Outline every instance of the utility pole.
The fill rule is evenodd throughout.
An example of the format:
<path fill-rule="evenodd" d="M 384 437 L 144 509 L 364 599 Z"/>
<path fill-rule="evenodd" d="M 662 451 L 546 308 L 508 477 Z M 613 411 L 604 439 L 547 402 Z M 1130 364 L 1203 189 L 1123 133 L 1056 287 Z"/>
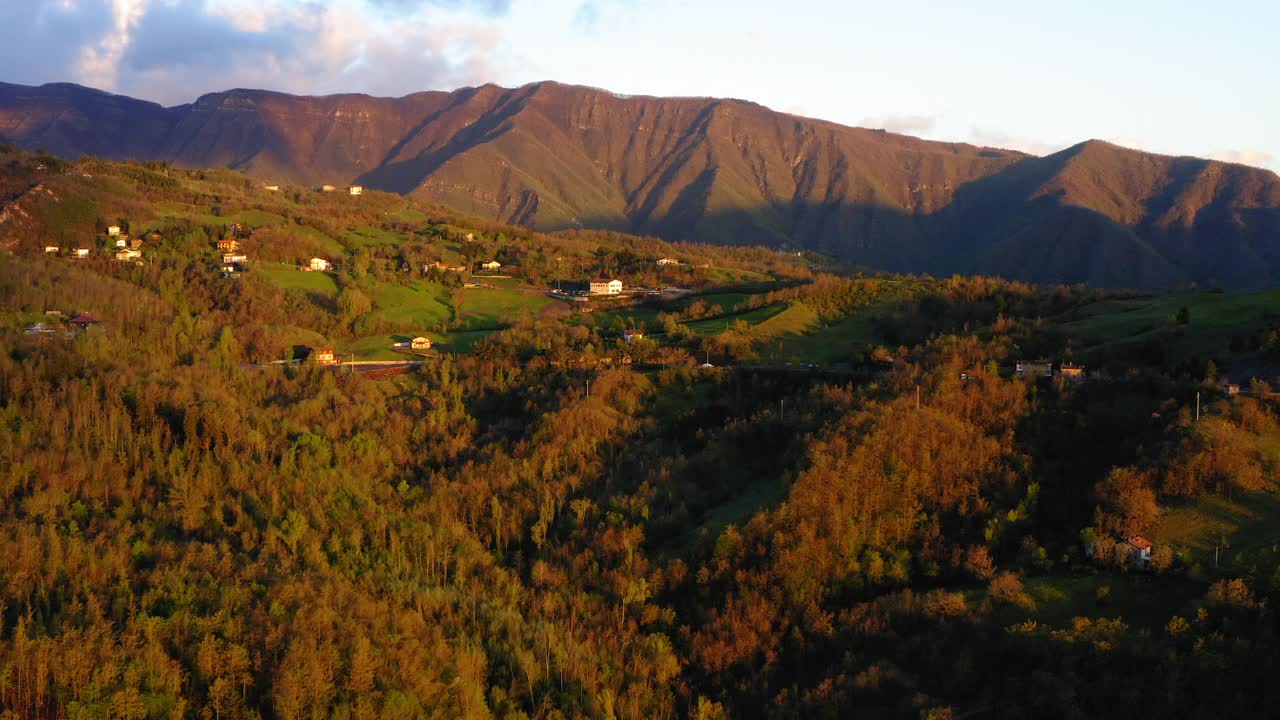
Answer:
<path fill-rule="evenodd" d="M 587 380 L 586 381 L 586 398 L 588 398 L 589 400 L 590 394 L 590 383 L 589 379 Z"/>
<path fill-rule="evenodd" d="M 785 398 L 780 399 L 780 413 L 779 417 L 781 421 L 785 419 Z"/>
<path fill-rule="evenodd" d="M 920 408 L 921 404 L 920 387 L 918 383 L 916 386 L 916 408 L 917 412 Z"/>
<path fill-rule="evenodd" d="M 1200 418 L 1200 391 L 1196 391 L 1196 396 L 1195 422 L 1199 423 L 1198 422 Z"/>

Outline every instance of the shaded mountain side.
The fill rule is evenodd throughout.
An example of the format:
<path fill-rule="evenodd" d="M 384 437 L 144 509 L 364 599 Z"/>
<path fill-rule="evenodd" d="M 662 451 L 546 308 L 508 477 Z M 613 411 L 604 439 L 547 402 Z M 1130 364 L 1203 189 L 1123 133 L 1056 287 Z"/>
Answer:
<path fill-rule="evenodd" d="M 0 84 L 0 138 L 31 148 L 43 147 L 57 154 L 169 160 L 184 166 L 230 166 L 274 182 L 360 184 L 448 205 L 468 213 L 545 230 L 604 228 L 692 241 L 809 248 L 865 265 L 898 271 L 994 273 L 1025 280 L 1147 287 L 1195 282 L 1250 289 L 1280 283 L 1280 178 L 1268 171 L 1213 161 L 1152 155 L 1091 140 L 1045 158 L 962 144 L 935 142 L 783 114 L 746 101 L 704 98 L 623 97 L 600 90 L 545 82 L 512 89 L 490 86 L 389 98 L 349 95 L 304 97 L 244 89 L 211 94 L 174 109 L 62 83 L 34 88 Z"/>

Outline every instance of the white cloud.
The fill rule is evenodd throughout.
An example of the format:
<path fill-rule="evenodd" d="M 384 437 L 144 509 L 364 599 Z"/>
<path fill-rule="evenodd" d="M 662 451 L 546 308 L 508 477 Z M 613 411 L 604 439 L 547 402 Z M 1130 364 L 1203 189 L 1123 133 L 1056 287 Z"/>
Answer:
<path fill-rule="evenodd" d="M 891 132 L 910 135 L 923 135 L 933 131 L 938 124 L 939 119 L 937 115 L 914 114 L 916 115 L 891 115 L 877 116 L 865 118 L 857 123 L 861 127 L 876 129 L 883 129 Z"/>
<path fill-rule="evenodd" d="M 1280 171 L 1280 164 L 1275 156 L 1265 151 L 1247 149 L 1243 150 L 1224 150 L 1212 154 L 1210 158 L 1226 162 L 1235 163 Z"/>
<path fill-rule="evenodd" d="M 203 93 L 237 87 L 253 87 L 308 94 L 351 92 L 392 95 L 497 81 L 515 63 L 497 17 L 508 11 L 508 2 L 489 0 L 415 0 L 411 2 L 363 0 L 122 0 L 34 0 L 20 9 L 0 0 L 0 66 L 14 69 L 0 80 L 30 84 L 65 80 L 169 104 L 188 103 Z"/>
<path fill-rule="evenodd" d="M 970 128 L 966 141 L 979 146 L 986 146 L 1003 149 L 1015 150 L 1033 155 L 1042 156 L 1048 155 L 1070 146 L 1054 144 L 1014 134 L 997 128 L 975 125 Z"/>

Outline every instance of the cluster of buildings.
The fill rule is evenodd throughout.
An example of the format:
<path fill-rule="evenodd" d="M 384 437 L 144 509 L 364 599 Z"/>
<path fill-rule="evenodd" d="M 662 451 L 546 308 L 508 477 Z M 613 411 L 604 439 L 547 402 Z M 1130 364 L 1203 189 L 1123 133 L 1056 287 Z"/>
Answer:
<path fill-rule="evenodd" d="M 121 226 L 113 225 L 106 228 L 107 248 L 117 261 L 132 261 L 141 265 L 142 250 L 144 242 L 142 238 L 130 237 L 128 233 L 123 232 Z M 70 249 L 67 256 L 73 259 L 88 259 L 92 253 L 92 247 L 79 246 Z M 43 249 L 44 253 L 56 255 L 62 252 L 61 246 L 55 245 L 44 245 Z M 152 233 L 152 237 L 159 238 L 159 233 Z"/>
<path fill-rule="evenodd" d="M 69 338 L 77 336 L 100 322 L 86 313 L 78 313 L 69 319 L 63 320 L 65 316 L 59 311 L 49 311 L 44 314 L 50 319 L 40 322 L 33 323 L 25 328 L 24 334 L 28 336 L 50 337 L 59 335 Z"/>
<path fill-rule="evenodd" d="M 359 196 L 363 194 L 363 186 L 353 184 L 348 186 L 348 194 L 352 196 Z M 337 190 L 336 186 L 328 184 L 325 184 L 316 189 L 321 192 L 334 192 Z M 266 189 L 271 190 L 279 190 L 278 186 L 267 186 Z"/>
<path fill-rule="evenodd" d="M 248 256 L 242 252 L 239 241 L 233 237 L 221 239 L 216 242 L 216 248 L 221 254 L 223 277 L 235 277 L 242 268 L 248 261 Z"/>
<path fill-rule="evenodd" d="M 1055 376 L 1055 363 L 1051 360 L 1042 358 L 1034 361 L 1018 360 L 1015 365 L 1015 373 L 1018 377 L 1051 378 Z M 1083 381 L 1086 377 L 1084 365 L 1067 362 L 1063 362 L 1057 365 L 1057 375 L 1066 379 L 1078 382 Z"/>

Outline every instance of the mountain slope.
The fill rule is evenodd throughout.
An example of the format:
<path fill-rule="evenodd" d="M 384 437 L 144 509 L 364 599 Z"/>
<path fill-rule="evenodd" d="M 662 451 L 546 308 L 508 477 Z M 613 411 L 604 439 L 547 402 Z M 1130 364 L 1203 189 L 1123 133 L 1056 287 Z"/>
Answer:
<path fill-rule="evenodd" d="M 810 248 L 879 269 L 938 273 L 982 272 L 1041 282 L 1084 282 L 1100 285 L 1162 286 L 1194 281 L 1234 287 L 1260 287 L 1280 282 L 1280 178 L 1264 170 L 1192 158 L 1168 158 L 1091 141 L 1041 159 L 1009 151 L 924 140 L 777 113 L 747 101 L 700 98 L 623 97 L 600 90 L 545 82 L 514 89 L 487 86 L 389 99 L 355 95 L 299 97 L 265 91 L 231 90 L 171 109 L 69 85 L 30 88 L 0 84 L 0 139 L 61 154 L 163 159 L 187 166 L 227 165 L 272 180 L 308 184 L 352 182 L 435 201 L 467 212 L 547 230 L 578 227 L 617 229 L 681 240 Z"/>

